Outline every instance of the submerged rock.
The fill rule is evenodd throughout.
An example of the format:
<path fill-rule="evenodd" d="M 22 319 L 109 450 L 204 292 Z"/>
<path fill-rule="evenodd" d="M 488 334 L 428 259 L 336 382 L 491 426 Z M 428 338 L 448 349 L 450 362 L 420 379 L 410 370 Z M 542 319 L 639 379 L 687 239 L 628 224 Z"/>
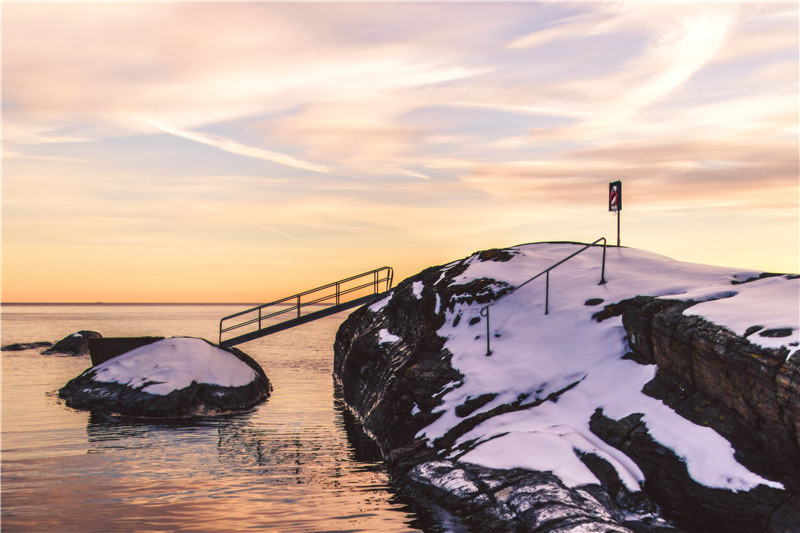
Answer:
<path fill-rule="evenodd" d="M 336 336 L 334 373 L 348 410 L 380 448 L 395 483 L 414 499 L 446 509 L 477 530 L 596 531 L 673 531 L 676 527 L 690 531 L 800 531 L 800 452 L 800 379 L 796 341 L 798 320 L 789 316 L 790 335 L 783 343 L 760 340 L 761 346 L 730 330 L 686 311 L 698 302 L 728 299 L 729 307 L 769 330 L 776 313 L 757 313 L 750 307 L 756 290 L 797 290 L 794 276 L 766 276 L 688 265 L 636 250 L 609 250 L 608 284 L 598 287 L 599 265 L 588 253 L 554 272 L 552 280 L 566 280 L 550 290 L 550 315 L 544 316 L 544 282 L 508 299 L 508 312 L 492 309 L 491 356 L 487 357 L 487 324 L 480 310 L 571 251 L 542 244 L 481 253 L 440 267 L 430 268 L 400 283 L 384 300 L 357 310 L 341 326 Z M 685 295 L 683 300 L 633 296 L 648 294 Z"/>
<path fill-rule="evenodd" d="M 89 350 L 89 339 L 96 338 L 102 338 L 101 334 L 95 331 L 81 330 L 70 335 L 59 341 L 54 345 L 43 352 L 44 355 L 57 354 L 63 354 L 75 356 L 88 354 Z"/>
<path fill-rule="evenodd" d="M 246 354 L 235 348 L 220 348 L 200 338 L 167 338 L 133 350 L 86 370 L 58 391 L 68 407 L 129 415 L 162 417 L 225 412 L 248 409 L 265 400 L 271 392 L 271 385 L 262 368 Z"/>

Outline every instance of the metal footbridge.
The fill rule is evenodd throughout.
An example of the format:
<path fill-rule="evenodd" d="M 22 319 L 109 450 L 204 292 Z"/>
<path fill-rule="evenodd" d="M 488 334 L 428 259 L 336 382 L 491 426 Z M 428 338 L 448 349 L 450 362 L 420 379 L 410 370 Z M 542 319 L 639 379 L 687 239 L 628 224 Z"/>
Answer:
<path fill-rule="evenodd" d="M 226 316 L 220 320 L 219 345 L 228 347 L 301 325 L 342 311 L 379 300 L 392 288 L 393 268 L 385 266 L 377 269 L 343 279 L 277 300 Z"/>

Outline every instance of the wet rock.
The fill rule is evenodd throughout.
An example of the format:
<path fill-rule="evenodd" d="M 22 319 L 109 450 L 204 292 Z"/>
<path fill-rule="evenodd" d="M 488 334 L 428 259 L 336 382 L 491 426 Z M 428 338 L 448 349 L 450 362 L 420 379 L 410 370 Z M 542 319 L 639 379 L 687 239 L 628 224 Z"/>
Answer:
<path fill-rule="evenodd" d="M 43 341 L 41 342 L 15 343 L 3 346 L 0 351 L 21 351 L 31 349 L 37 349 L 46 348 L 54 345 L 50 342 Z"/>
<path fill-rule="evenodd" d="M 487 277 L 460 284 L 456 279 L 472 260 L 497 261 L 507 257 L 494 250 L 446 265 L 428 269 L 398 284 L 386 306 L 375 310 L 364 307 L 352 314 L 341 326 L 336 336 L 334 377 L 341 388 L 345 407 L 379 446 L 394 482 L 410 497 L 448 510 L 476 530 L 530 531 L 676 531 L 664 516 L 686 531 L 800 531 L 800 369 L 800 355 L 784 349 L 764 349 L 700 317 L 682 314 L 696 302 L 667 300 L 644 296 L 607 304 L 592 316 L 598 321 L 621 316 L 631 351 L 623 357 L 644 365 L 658 365 L 656 376 L 643 390 L 695 424 L 712 428 L 731 443 L 737 460 L 754 473 L 783 484 L 785 490 L 765 485 L 738 491 L 706 487 L 692 479 L 682 458 L 655 441 L 637 413 L 616 421 L 597 411 L 589 426 L 596 435 L 629 456 L 646 475 L 642 492 L 629 493 L 610 464 L 593 453 L 580 458 L 601 483 L 568 488 L 553 474 L 523 470 L 499 470 L 458 462 L 476 443 L 457 442 L 461 436 L 492 416 L 536 407 L 523 395 L 513 402 L 484 409 L 497 396 L 489 394 L 468 398 L 455 411 L 461 420 L 435 442 L 418 440 L 417 433 L 440 416 L 441 398 L 464 380 L 449 364 L 452 356 L 436 333 L 445 321 L 444 313 L 458 302 L 489 303 L 514 288 Z M 746 335 L 779 336 L 785 332 L 753 326 Z M 377 332 L 384 329 L 401 340 L 379 345 Z M 423 282 L 421 298 L 413 294 L 413 283 Z M 462 319 L 473 325 L 475 316 L 453 318 L 453 327 Z M 599 298 L 585 301 L 587 306 L 605 303 Z"/>
<path fill-rule="evenodd" d="M 262 368 L 246 354 L 235 348 L 221 348 L 201 339 L 171 338 L 141 347 L 86 370 L 59 390 L 59 395 L 69 407 L 100 412 L 139 416 L 168 417 L 221 413 L 248 409 L 267 399 L 271 391 L 271 385 Z"/>
<path fill-rule="evenodd" d="M 456 460 L 475 444 L 467 442 L 454 447 L 458 438 L 492 416 L 529 409 L 546 401 L 554 401 L 561 390 L 546 398 L 530 401 L 525 394 L 509 403 L 485 411 L 479 410 L 495 398 L 492 394 L 468 399 L 456 412 L 464 419 L 431 446 L 416 439 L 417 432 L 441 416 L 436 410 L 444 395 L 464 378 L 450 364 L 451 353 L 443 348 L 445 340 L 436 334 L 445 321 L 445 311 L 460 302 L 489 303 L 514 288 L 491 278 L 481 278 L 468 283 L 458 283 L 456 279 L 466 268 L 466 261 L 482 259 L 478 253 L 467 260 L 428 269 L 398 284 L 386 306 L 376 310 L 364 307 L 351 314 L 337 332 L 335 344 L 334 376 L 348 412 L 377 444 L 388 465 L 393 481 L 405 494 L 427 506 L 440 506 L 477 531 L 673 531 L 672 527 L 659 517 L 656 505 L 643 492 L 636 498 L 623 489 L 618 479 L 612 492 L 601 486 L 569 488 L 553 474 L 523 470 L 500 470 L 462 463 Z M 380 344 L 377 332 L 384 329 L 400 338 L 396 342 Z M 412 288 L 415 282 L 422 282 L 426 288 L 418 299 Z M 503 260 L 504 255 L 493 252 L 483 256 L 490 260 Z M 441 459 L 452 452 L 454 459 Z"/>
<path fill-rule="evenodd" d="M 88 354 L 89 350 L 89 339 L 96 338 L 102 338 L 101 334 L 95 331 L 81 330 L 70 335 L 60 340 L 54 345 L 43 352 L 44 355 L 57 354 L 62 354 L 75 356 Z"/>

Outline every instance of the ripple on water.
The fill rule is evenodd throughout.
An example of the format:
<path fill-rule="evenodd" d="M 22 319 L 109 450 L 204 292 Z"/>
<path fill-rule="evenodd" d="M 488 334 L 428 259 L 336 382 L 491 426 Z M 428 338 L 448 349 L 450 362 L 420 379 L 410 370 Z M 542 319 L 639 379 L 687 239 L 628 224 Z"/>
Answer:
<path fill-rule="evenodd" d="M 336 329 L 346 315 L 337 315 L 241 346 L 264 367 L 276 390 L 267 402 L 248 412 L 229 416 L 158 421 L 95 415 L 66 408 L 53 393 L 89 365 L 88 357 L 43 356 L 36 350 L 2 353 L 2 518 L 4 530 L 102 531 L 121 530 L 174 530 L 235 531 L 249 529 L 292 531 L 377 531 L 442 530 L 450 528 L 446 523 L 418 515 L 390 490 L 386 473 L 373 453 L 356 450 L 349 439 L 332 381 L 332 345 Z M 219 318 L 237 309 L 229 306 L 102 306 L 3 306 L 2 327 L 3 343 L 57 340 L 78 329 L 92 329 L 106 336 L 155 335 L 187 335 L 215 339 Z"/>

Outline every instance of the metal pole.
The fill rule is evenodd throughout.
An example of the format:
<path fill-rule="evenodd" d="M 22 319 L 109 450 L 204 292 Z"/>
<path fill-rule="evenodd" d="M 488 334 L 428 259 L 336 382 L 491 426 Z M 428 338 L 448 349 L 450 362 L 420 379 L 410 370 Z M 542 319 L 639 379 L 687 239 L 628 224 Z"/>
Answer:
<path fill-rule="evenodd" d="M 297 318 L 299 319 L 301 315 L 300 306 L 301 308 L 300 296 L 298 293 L 297 298 Z"/>
<path fill-rule="evenodd" d="M 490 344 L 490 333 L 489 312 L 489 307 L 485 308 L 486 314 L 486 329 L 487 349 L 486 356 L 490 356 L 491 355 Z"/>
<path fill-rule="evenodd" d="M 336 305 L 339 305 L 340 303 L 340 286 L 339 282 L 336 282 L 336 289 L 335 287 L 336 293 Z"/>
<path fill-rule="evenodd" d="M 604 238 L 603 240 L 603 254 L 602 259 L 601 276 L 600 285 L 605 284 L 606 282 L 604 275 L 605 268 L 606 248 L 606 243 Z"/>
<path fill-rule="evenodd" d="M 549 268 L 546 272 L 546 293 L 545 310 L 545 314 L 546 316 L 549 312 Z"/>
<path fill-rule="evenodd" d="M 620 244 L 620 210 L 617 210 L 617 245 L 619 248 Z"/>
<path fill-rule="evenodd" d="M 262 328 L 262 309 L 263 308 L 259 307 L 258 312 L 259 312 L 258 323 L 258 329 L 261 330 Z"/>

